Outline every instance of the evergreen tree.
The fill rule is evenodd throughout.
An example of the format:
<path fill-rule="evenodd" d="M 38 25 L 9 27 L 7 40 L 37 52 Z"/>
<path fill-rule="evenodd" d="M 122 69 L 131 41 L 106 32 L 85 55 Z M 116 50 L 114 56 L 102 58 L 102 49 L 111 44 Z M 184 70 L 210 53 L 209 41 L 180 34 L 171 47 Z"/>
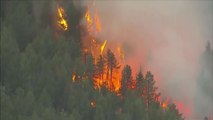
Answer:
<path fill-rule="evenodd" d="M 113 78 L 113 74 L 120 68 L 120 66 L 118 62 L 115 57 L 114 53 L 110 50 L 107 51 L 107 56 L 106 57 L 107 63 L 106 68 L 107 66 L 107 80 L 110 80 L 110 85 L 108 85 L 111 90 L 115 88 L 114 87 L 112 83 L 114 82 L 112 82 Z"/>
<path fill-rule="evenodd" d="M 145 99 L 147 110 L 147 119 L 149 119 L 150 113 L 150 108 L 151 104 L 156 104 L 154 103 L 158 102 L 158 99 L 160 95 L 160 93 L 156 93 L 158 92 L 155 90 L 159 89 L 155 86 L 155 80 L 154 82 L 153 76 L 150 71 L 148 71 L 145 78 L 145 85 L 146 83 L 144 92 L 145 94 L 143 96 Z"/>
<path fill-rule="evenodd" d="M 132 71 L 130 66 L 128 65 L 127 65 L 123 68 L 122 72 L 121 85 L 121 93 L 124 94 L 126 94 L 124 93 L 128 90 L 127 89 L 131 88 L 132 82 Z"/>
<path fill-rule="evenodd" d="M 129 89 L 131 90 L 127 91 L 124 97 L 124 101 L 123 110 L 122 110 L 124 114 L 128 115 L 130 118 L 130 120 L 142 120 L 140 119 L 144 120 L 145 118 L 146 111 L 145 106 L 146 108 L 145 103 L 143 100 L 144 99 L 142 99 L 137 96 L 137 92 L 135 90 Z"/>
<path fill-rule="evenodd" d="M 168 107 L 163 114 L 165 116 L 161 117 L 164 119 L 171 120 L 184 120 L 183 115 L 182 117 L 182 113 L 181 115 L 176 107 L 176 105 L 171 103 L 171 104 L 168 105 Z"/>
<path fill-rule="evenodd" d="M 143 89 L 145 88 L 145 85 L 143 76 L 141 71 L 140 70 L 136 77 L 136 88 L 138 92 L 138 95 L 141 96 L 142 96 Z"/>
<path fill-rule="evenodd" d="M 94 72 L 95 70 L 94 59 L 92 55 L 93 54 L 88 54 L 87 57 L 86 69 L 86 73 L 90 82 L 93 83 Z M 92 83 L 91 85 L 93 85 Z"/>
<path fill-rule="evenodd" d="M 101 56 L 103 55 L 100 55 L 97 61 L 96 68 L 96 73 L 99 79 L 100 78 L 102 81 L 103 79 L 103 78 L 105 67 L 104 69 L 105 62 L 103 57 Z"/>

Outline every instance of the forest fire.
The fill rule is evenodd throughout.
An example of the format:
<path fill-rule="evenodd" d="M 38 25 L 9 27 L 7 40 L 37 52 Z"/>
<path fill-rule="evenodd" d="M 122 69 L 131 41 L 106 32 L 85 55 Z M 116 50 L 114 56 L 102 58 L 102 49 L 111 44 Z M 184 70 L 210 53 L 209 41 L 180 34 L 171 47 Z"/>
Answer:
<path fill-rule="evenodd" d="M 1 78 L 0 89 L 2 94 L 0 99 L 1 117 L 3 120 L 26 119 L 32 120 L 41 119 L 55 119 L 66 120 L 70 119 L 77 120 L 142 120 L 213 120 L 213 96 L 212 92 L 213 76 L 213 43 L 212 39 L 213 28 L 211 23 L 213 11 L 213 1 L 195 2 L 185 1 L 177 2 L 161 1 L 163 2 L 133 1 L 114 1 L 82 0 L 59 0 L 39 1 L 23 0 L 19 1 L 5 0 L 2 4 L 1 49 Z"/>
<path fill-rule="evenodd" d="M 98 70 L 95 76 L 93 77 L 94 81 L 94 88 L 99 90 L 102 86 L 103 87 L 107 88 L 109 91 L 114 92 L 117 94 L 120 94 L 121 86 L 121 71 L 115 70 L 120 67 L 123 66 L 125 54 L 122 48 L 121 44 L 110 43 L 108 40 L 104 39 L 97 39 L 95 38 L 102 30 L 101 20 L 100 20 L 97 9 L 93 10 L 95 11 L 90 10 L 88 5 L 84 15 L 85 25 L 88 32 L 88 35 L 84 38 L 83 39 L 83 44 L 85 44 L 85 46 L 83 49 L 84 54 L 85 58 L 84 57 L 84 62 L 87 63 L 86 55 L 87 56 L 90 52 L 94 58 L 95 63 L 94 61 L 96 67 L 102 67 L 103 70 Z M 68 25 L 65 19 L 64 18 L 64 10 L 61 6 L 58 9 L 58 14 L 60 18 L 60 21 L 58 21 L 59 25 L 64 29 L 62 30 L 66 30 L 68 29 Z M 112 64 L 118 64 L 112 70 L 112 68 L 109 64 L 104 62 L 110 62 L 110 61 L 109 57 L 113 57 L 118 60 L 114 63 Z M 136 89 L 136 79 L 135 81 L 133 78 L 131 87 L 128 89 Z M 72 77 L 72 81 L 75 81 L 77 77 L 75 71 Z M 162 106 L 164 109 L 167 105 L 168 104 L 164 103 L 163 102 Z M 105 49 L 109 49 L 113 51 L 111 51 L 103 52 L 107 50 Z M 92 107 L 93 106 L 93 102 L 91 102 Z M 116 54 L 111 54 L 114 53 Z"/>
<path fill-rule="evenodd" d="M 68 24 L 66 20 L 65 19 L 65 13 L 63 8 L 61 7 L 59 7 L 57 8 L 58 16 L 59 17 L 57 22 L 59 27 L 63 30 L 66 31 L 68 28 Z"/>
<path fill-rule="evenodd" d="M 105 52 L 107 48 L 108 49 L 112 50 L 115 54 L 113 54 L 116 59 L 118 60 L 116 64 L 118 65 L 114 68 L 119 68 L 124 66 L 125 56 L 124 50 L 122 48 L 121 44 L 117 44 L 117 45 L 111 43 L 105 39 L 96 39 L 95 36 L 102 31 L 102 28 L 100 19 L 98 15 L 97 8 L 95 11 L 91 12 L 87 6 L 87 10 L 85 11 L 84 18 L 86 28 L 88 32 L 88 34 L 83 40 L 83 44 L 86 44 L 83 48 L 83 50 L 85 58 L 84 61 L 87 65 L 87 61 L 86 57 L 90 52 L 94 58 L 94 63 L 96 68 L 100 67 L 93 77 L 94 83 L 94 89 L 100 89 L 103 87 L 107 88 L 109 91 L 114 92 L 119 95 L 120 94 L 121 86 L 121 71 L 119 71 L 115 69 L 112 70 L 108 64 L 104 62 L 109 62 L 109 61 L 108 57 L 112 55 L 108 52 L 110 51 Z M 68 25 L 66 20 L 64 18 L 64 9 L 59 7 L 58 10 L 58 14 L 60 18 L 60 21 L 58 21 L 59 26 L 65 31 L 68 29 Z M 169 104 L 168 100 L 163 101 L 159 100 L 162 108 L 165 109 L 167 108 Z M 133 78 L 131 86 L 127 89 L 136 89 L 136 83 L 137 85 L 135 78 L 134 80 Z M 72 76 L 72 80 L 73 82 L 79 77 L 75 75 L 77 74 L 73 74 Z M 94 108 L 96 105 L 95 101 L 91 101 L 90 105 Z M 84 77 L 88 79 L 88 76 Z M 179 106 L 178 109 L 182 109 Z"/>
<path fill-rule="evenodd" d="M 97 73 L 95 73 L 99 75 L 95 75 L 94 80 L 94 87 L 95 89 L 99 89 L 103 86 L 107 88 L 107 89 L 111 91 L 118 92 L 120 89 L 120 82 L 121 74 L 118 72 L 113 72 L 113 74 L 112 76 L 110 72 L 108 67 L 104 62 L 107 61 L 107 53 L 103 51 L 105 51 L 107 49 L 114 49 L 117 54 L 116 54 L 115 58 L 119 58 L 122 56 L 124 56 L 124 54 L 122 51 L 120 45 L 119 47 L 111 46 L 110 45 L 106 46 L 108 44 L 109 44 L 108 40 L 105 39 L 105 40 L 100 39 L 98 40 L 93 37 L 94 36 L 95 36 L 102 31 L 101 21 L 100 20 L 97 9 L 94 11 L 90 11 L 89 7 L 87 6 L 84 17 L 85 22 L 88 33 L 89 33 L 88 36 L 83 39 L 85 45 L 84 50 L 84 54 L 86 49 L 87 50 L 86 53 L 91 53 L 94 58 L 95 64 L 97 67 L 100 61 L 98 60 L 102 59 L 103 60 L 103 66 L 104 70 L 100 72 L 100 71 Z M 119 51 L 116 51 L 118 47 Z M 99 58 L 100 56 L 101 54 L 101 58 Z"/>
<path fill-rule="evenodd" d="M 110 76 L 109 78 L 110 74 L 108 74 L 108 68 L 107 64 L 103 64 L 104 71 L 99 71 L 98 75 L 95 77 L 94 78 L 94 88 L 97 89 L 101 89 L 99 88 L 103 87 L 107 88 L 110 91 L 114 92 L 119 95 L 120 94 L 121 86 L 121 72 L 114 72 L 111 79 Z M 100 53 L 98 54 L 93 54 L 94 58 L 96 58 L 95 62 L 96 66 L 98 65 L 100 61 L 97 61 L 101 59 L 98 59 L 98 58 L 100 54 L 103 59 L 103 61 L 107 61 L 106 59 L 107 55 L 107 51 L 106 53 L 104 52 L 106 49 L 110 49 L 114 51 L 115 52 L 115 56 L 118 60 L 118 62 L 122 67 L 125 62 L 125 54 L 123 49 L 122 48 L 121 44 L 113 45 L 105 39 L 103 43 L 101 44 L 97 44 L 100 49 Z M 91 11 L 90 12 L 88 8 L 85 14 L 86 25 L 89 33 L 90 33 L 90 35 L 95 33 L 95 35 L 97 35 L 96 33 L 101 32 L 102 28 L 101 27 L 101 22 L 97 13 L 97 8 L 94 15 L 94 19 L 92 16 Z M 168 107 L 170 103 L 168 99 L 164 100 L 159 100 L 161 104 L 161 106 L 164 110 Z M 136 80 L 134 79 L 133 78 L 131 87 L 128 89 L 136 89 Z M 87 52 L 95 51 L 96 48 L 92 48 L 92 50 Z M 96 42 L 95 43 L 101 43 L 99 42 L 98 42 L 94 39 L 92 40 Z M 91 106 L 94 107 L 93 102 L 91 102 Z M 178 106 L 177 108 L 182 110 L 178 104 Z M 182 111 L 184 113 L 188 111 Z M 108 44 L 108 46 L 105 45 Z M 91 42 L 93 43 L 95 42 Z M 187 112 L 186 114 L 188 114 Z"/>

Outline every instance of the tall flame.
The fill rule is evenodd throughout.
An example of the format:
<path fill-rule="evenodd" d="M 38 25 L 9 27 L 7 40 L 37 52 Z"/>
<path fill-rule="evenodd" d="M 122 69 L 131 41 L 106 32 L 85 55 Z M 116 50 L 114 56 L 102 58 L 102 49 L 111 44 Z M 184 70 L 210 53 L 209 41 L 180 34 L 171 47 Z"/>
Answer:
<path fill-rule="evenodd" d="M 64 9 L 62 7 L 58 7 L 57 9 L 58 13 L 58 17 L 59 17 L 58 23 L 59 27 L 61 27 L 65 32 L 68 28 L 68 24 L 66 20 L 64 18 Z"/>
<path fill-rule="evenodd" d="M 102 54 L 106 45 L 107 41 L 106 39 L 103 44 L 101 46 L 101 54 Z"/>

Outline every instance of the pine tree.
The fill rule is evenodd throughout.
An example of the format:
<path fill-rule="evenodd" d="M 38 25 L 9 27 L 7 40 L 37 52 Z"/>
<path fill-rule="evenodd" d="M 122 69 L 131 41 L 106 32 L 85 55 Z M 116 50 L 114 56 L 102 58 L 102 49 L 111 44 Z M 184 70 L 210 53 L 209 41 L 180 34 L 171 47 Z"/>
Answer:
<path fill-rule="evenodd" d="M 118 62 L 115 57 L 114 53 L 112 52 L 110 51 L 112 50 L 108 50 L 107 53 L 107 57 L 106 55 L 107 59 L 106 57 L 107 61 L 107 66 L 106 64 L 107 68 L 107 80 L 110 80 L 109 85 L 108 85 L 111 90 L 114 89 L 113 80 L 112 82 L 113 78 L 113 73 L 120 68 L 120 66 Z"/>
<path fill-rule="evenodd" d="M 96 73 L 99 79 L 100 78 L 102 80 L 103 80 L 104 70 L 104 64 L 105 66 L 104 57 L 103 59 L 102 55 L 100 55 L 97 61 L 96 68 Z"/>
<path fill-rule="evenodd" d="M 87 57 L 86 70 L 87 76 L 88 74 L 88 79 L 91 81 L 93 81 L 94 71 L 94 67 L 95 67 L 94 63 L 94 59 L 92 55 L 93 54 L 88 54 Z"/>
<path fill-rule="evenodd" d="M 153 102 L 157 100 L 160 94 L 156 92 L 158 91 L 155 91 L 159 88 L 155 87 L 155 81 L 154 81 L 152 73 L 149 71 L 148 71 L 145 78 L 145 82 L 147 90 L 146 93 L 147 100 L 148 104 L 153 101 Z"/>
<path fill-rule="evenodd" d="M 136 88 L 139 96 L 141 96 L 143 94 L 144 84 L 145 86 L 144 82 L 144 79 L 141 71 L 140 70 L 136 77 Z"/>
<path fill-rule="evenodd" d="M 126 65 L 123 69 L 122 73 L 121 86 L 121 93 L 124 94 L 126 94 L 124 93 L 128 90 L 127 89 L 131 87 L 132 83 L 132 71 L 130 66 L 128 65 Z"/>
<path fill-rule="evenodd" d="M 159 88 L 155 87 L 155 82 L 153 78 L 153 76 L 150 71 L 148 71 L 145 78 L 145 85 L 146 83 L 144 91 L 145 94 L 143 96 L 145 99 L 147 111 L 147 119 L 149 119 L 149 111 L 150 105 L 156 102 L 158 102 L 158 99 L 160 95 L 161 94 L 156 92 L 158 91 L 155 91 Z"/>

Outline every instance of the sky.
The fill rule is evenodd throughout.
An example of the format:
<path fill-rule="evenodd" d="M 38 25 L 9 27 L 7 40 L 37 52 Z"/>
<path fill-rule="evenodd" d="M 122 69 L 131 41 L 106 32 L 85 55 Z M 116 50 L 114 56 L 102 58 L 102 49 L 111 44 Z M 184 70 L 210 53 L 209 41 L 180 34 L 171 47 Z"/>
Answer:
<path fill-rule="evenodd" d="M 162 96 L 167 97 L 173 100 L 178 104 L 183 104 L 181 109 L 181 111 L 185 113 L 187 120 L 194 120 L 203 118 L 203 115 L 212 116 L 213 110 L 213 101 L 209 100 L 201 100 L 200 104 L 205 101 L 206 110 L 197 110 L 203 112 L 199 115 L 197 115 L 195 104 L 194 100 L 198 90 L 197 79 L 199 72 L 199 63 L 201 55 L 204 51 L 208 40 L 213 47 L 213 0 L 196 1 L 192 0 L 182 1 L 183 0 L 165 1 L 162 0 L 158 1 L 132 1 L 128 0 L 124 1 L 119 0 L 115 1 L 106 1 L 85 1 L 84 5 L 96 6 L 89 9 L 97 9 L 102 26 L 102 33 L 97 37 L 104 38 L 110 41 L 121 42 L 125 53 L 125 63 L 131 65 L 134 70 L 139 70 L 141 65 L 142 69 L 153 71 L 152 72 L 155 76 L 159 90 L 162 94 Z"/>

